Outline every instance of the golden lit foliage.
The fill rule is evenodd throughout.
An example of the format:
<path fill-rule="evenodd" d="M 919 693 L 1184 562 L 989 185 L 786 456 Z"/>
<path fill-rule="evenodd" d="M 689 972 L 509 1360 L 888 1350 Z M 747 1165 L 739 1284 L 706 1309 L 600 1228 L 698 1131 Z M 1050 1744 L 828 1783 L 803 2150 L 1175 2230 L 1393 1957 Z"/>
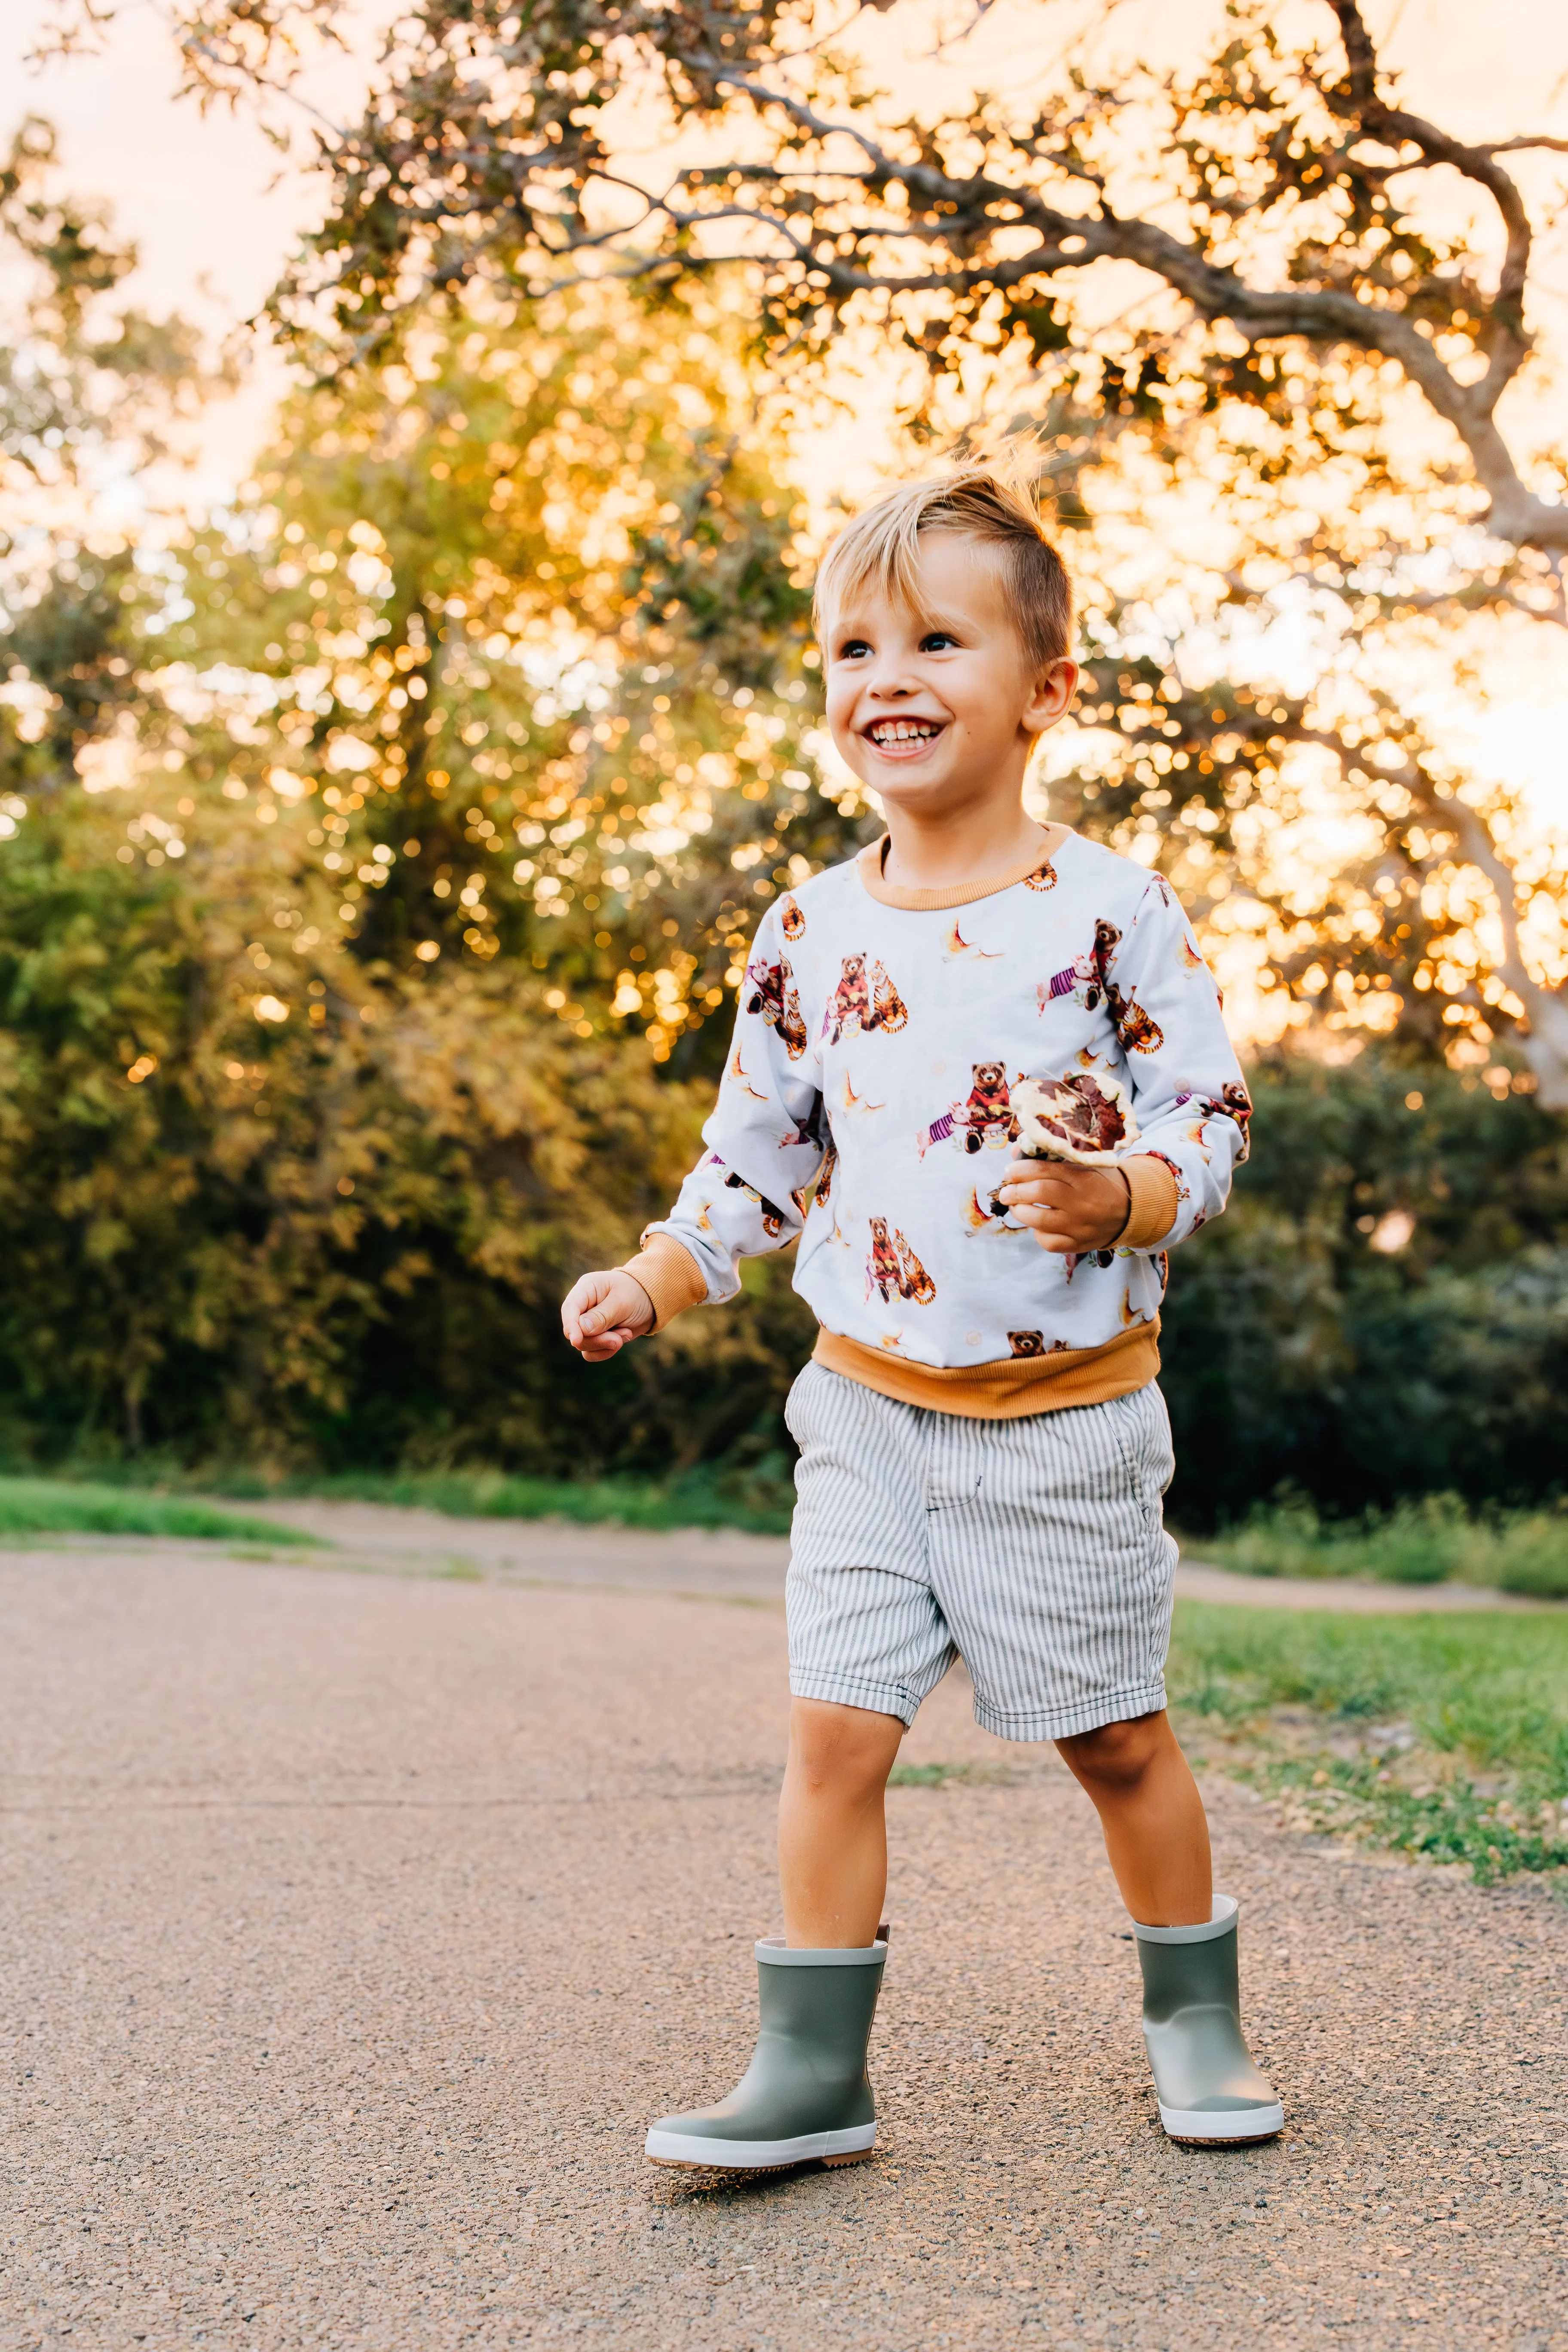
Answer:
<path fill-rule="evenodd" d="M 840 835 L 837 814 L 816 798 L 802 745 L 805 602 L 791 545 L 792 500 L 739 435 L 741 380 L 729 321 L 673 302 L 648 316 L 608 288 L 484 332 L 468 323 L 412 337 L 402 358 L 300 398 L 282 421 L 285 458 L 263 467 L 238 517 L 193 548 L 185 566 L 191 613 L 169 625 L 156 678 L 165 741 L 189 772 L 296 835 L 363 957 L 433 983 L 452 961 L 521 956 L 552 977 L 550 1009 L 580 1035 L 636 1024 L 661 1060 L 712 1015 L 755 911 Z M 322 929 L 300 908 L 282 929 Z"/>
<path fill-rule="evenodd" d="M 605 1381 L 591 1398 L 554 1330 L 557 1296 L 583 1263 L 627 1255 L 694 1153 L 708 1087 L 679 1081 L 779 873 L 843 827 L 795 767 L 803 594 L 790 581 L 788 499 L 736 436 L 725 336 L 679 309 L 652 322 L 598 300 L 542 328 L 429 337 L 406 368 L 304 396 L 286 423 L 287 462 L 268 467 L 237 514 L 170 555 L 65 546 L 49 581 L 12 581 L 0 706 L 0 1190 L 13 1247 L 0 1302 L 1 1407 L 21 1448 L 97 1430 L 102 1441 L 281 1453 L 484 1451 L 553 1462 L 574 1428 L 585 1459 L 603 1454 Z M 660 1459 L 742 1434 L 776 1396 L 781 1362 L 745 1315 L 613 1375 L 616 1447 L 647 1443 Z"/>

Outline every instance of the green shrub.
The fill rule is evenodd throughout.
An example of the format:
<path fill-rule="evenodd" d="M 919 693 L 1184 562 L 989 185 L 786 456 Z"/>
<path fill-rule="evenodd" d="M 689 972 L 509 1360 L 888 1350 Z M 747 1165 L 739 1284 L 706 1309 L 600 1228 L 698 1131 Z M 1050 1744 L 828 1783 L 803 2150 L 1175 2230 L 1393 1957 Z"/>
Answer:
<path fill-rule="evenodd" d="M 1475 1080 L 1370 1045 L 1352 1066 L 1331 1069 L 1298 1055 L 1267 1055 L 1248 1074 L 1256 1102 L 1253 1158 L 1238 1173 L 1228 1213 L 1175 1254 L 1161 1343 L 1178 1460 L 1172 1513 L 1193 1530 L 1215 1528 L 1289 1485 L 1330 1516 L 1352 1516 L 1431 1492 L 1521 1505 L 1549 1499 L 1564 1485 L 1568 1432 L 1568 1121 L 1542 1112 L 1529 1094 L 1497 1099 Z M 1388 1254 L 1373 1245 L 1383 1218 L 1395 1210 L 1414 1221 L 1407 1243 Z"/>

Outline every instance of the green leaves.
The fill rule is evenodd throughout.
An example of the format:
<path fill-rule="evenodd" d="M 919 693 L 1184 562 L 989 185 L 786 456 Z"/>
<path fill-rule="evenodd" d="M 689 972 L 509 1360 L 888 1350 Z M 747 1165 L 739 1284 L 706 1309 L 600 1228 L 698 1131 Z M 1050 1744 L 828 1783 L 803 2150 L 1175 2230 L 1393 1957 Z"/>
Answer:
<path fill-rule="evenodd" d="M 558 1297 L 583 1265 L 627 1256 L 693 1157 L 710 1088 L 681 1080 L 720 1041 L 752 918 L 803 861 L 838 854 L 849 827 L 815 791 L 805 746 L 805 601 L 791 552 L 793 499 L 744 437 L 734 326 L 720 312 L 671 303 L 656 329 L 612 290 L 492 327 L 428 319 L 416 353 L 300 394 L 240 508 L 152 563 L 131 550 L 68 555 L 48 581 L 12 594 L 0 731 L 0 1198 L 12 1242 L 0 1279 L 0 1440 L 17 1452 L 242 1452 L 276 1459 L 502 1456 L 549 1471 L 605 1458 L 657 1465 L 746 1441 L 787 1385 L 773 1281 L 725 1324 L 585 1376 L 558 1335 Z"/>

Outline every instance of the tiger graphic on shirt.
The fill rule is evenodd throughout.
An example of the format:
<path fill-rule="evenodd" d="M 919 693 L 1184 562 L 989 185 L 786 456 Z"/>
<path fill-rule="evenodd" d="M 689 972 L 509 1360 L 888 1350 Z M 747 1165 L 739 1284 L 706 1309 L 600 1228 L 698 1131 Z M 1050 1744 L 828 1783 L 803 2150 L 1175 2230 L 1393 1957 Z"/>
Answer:
<path fill-rule="evenodd" d="M 909 1022 L 908 1008 L 880 961 L 872 960 L 868 968 L 865 953 L 845 956 L 841 961 L 841 975 L 826 1009 L 822 1034 L 835 1045 L 845 1036 L 881 1030 L 890 1034 L 903 1029 Z"/>
<path fill-rule="evenodd" d="M 923 1305 L 931 1303 L 936 1297 L 936 1285 L 900 1230 L 889 1227 L 887 1219 L 873 1216 L 868 1220 L 871 1242 L 867 1271 L 867 1297 L 874 1289 L 887 1305 L 896 1297 Z"/>

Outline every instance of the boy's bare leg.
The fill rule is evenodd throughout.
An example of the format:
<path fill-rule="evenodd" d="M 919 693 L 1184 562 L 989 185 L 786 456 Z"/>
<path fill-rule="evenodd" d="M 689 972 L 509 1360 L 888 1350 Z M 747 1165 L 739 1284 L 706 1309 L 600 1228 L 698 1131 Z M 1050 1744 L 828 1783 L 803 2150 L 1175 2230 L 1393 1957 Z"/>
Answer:
<path fill-rule="evenodd" d="M 1201 1796 L 1163 1710 L 1058 1741 L 1058 1749 L 1092 1801 L 1100 1815 L 1109 1858 L 1122 1897 L 1132 1918 L 1146 1926 L 1183 1926 L 1209 1922 L 1213 1901 L 1209 1832 Z"/>
<path fill-rule="evenodd" d="M 867 1948 L 875 1939 L 886 1893 L 887 1864 L 884 1790 L 905 1727 L 898 1717 L 847 1706 L 795 1697 L 791 1706 L 789 1755 L 780 1802 L 779 1853 L 785 1941 L 791 1948 Z"/>

